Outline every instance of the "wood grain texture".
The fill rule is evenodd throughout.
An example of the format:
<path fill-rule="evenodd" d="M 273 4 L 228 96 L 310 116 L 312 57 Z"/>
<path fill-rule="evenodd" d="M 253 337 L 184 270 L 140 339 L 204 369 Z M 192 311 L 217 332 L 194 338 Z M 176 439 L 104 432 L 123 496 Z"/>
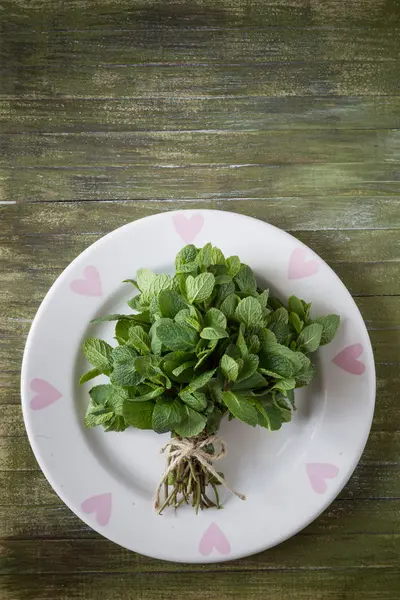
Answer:
<path fill-rule="evenodd" d="M 98 599 L 128 600 L 255 600 L 292 598 L 298 600 L 398 600 L 400 593 L 398 562 L 400 522 L 400 369 L 400 0 L 179 0 L 69 0 L 0 0 L 0 435 L 0 600 Z M 318 519 L 297 536 L 271 551 L 236 562 L 207 566 L 167 564 L 127 552 L 96 534 L 63 504 L 43 476 L 27 441 L 20 408 L 19 379 L 24 343 L 36 311 L 48 288 L 76 255 L 109 231 L 144 216 L 182 208 L 212 208 L 250 215 L 290 231 L 324 258 L 352 293 L 366 323 L 374 349 L 377 374 L 377 403 L 371 435 L 358 468 L 337 500 Z"/>

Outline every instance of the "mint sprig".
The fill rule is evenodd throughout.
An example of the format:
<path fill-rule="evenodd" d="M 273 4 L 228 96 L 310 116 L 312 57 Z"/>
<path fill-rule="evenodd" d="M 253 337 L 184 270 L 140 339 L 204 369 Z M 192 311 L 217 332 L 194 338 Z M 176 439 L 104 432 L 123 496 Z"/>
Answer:
<path fill-rule="evenodd" d="M 109 376 L 110 383 L 92 387 L 85 422 L 86 427 L 102 426 L 106 431 L 123 431 L 128 427 L 153 430 L 158 433 L 170 432 L 173 438 L 190 438 L 204 440 L 218 431 L 222 417 L 236 418 L 252 426 L 259 426 L 274 431 L 290 420 L 295 406 L 294 389 L 310 383 L 315 374 L 315 368 L 309 357 L 319 346 L 332 342 L 341 321 L 338 315 L 310 317 L 311 305 L 293 295 L 286 304 L 258 287 L 255 273 L 236 256 L 225 258 L 221 250 L 208 244 L 199 250 L 193 245 L 186 246 L 176 255 L 176 275 L 156 274 L 147 269 L 139 269 L 135 278 L 124 280 L 135 287 L 138 293 L 127 303 L 134 313 L 109 315 L 94 319 L 94 323 L 115 321 L 115 348 L 102 340 L 90 338 L 84 342 L 83 351 L 93 368 L 81 377 L 80 384 L 102 375 Z M 172 494 L 166 505 L 176 505 L 182 500 L 193 503 L 196 509 L 219 505 L 216 483 L 199 461 L 189 458 L 167 479 L 176 478 Z M 216 492 L 215 503 L 207 497 L 207 487 L 210 483 Z"/>

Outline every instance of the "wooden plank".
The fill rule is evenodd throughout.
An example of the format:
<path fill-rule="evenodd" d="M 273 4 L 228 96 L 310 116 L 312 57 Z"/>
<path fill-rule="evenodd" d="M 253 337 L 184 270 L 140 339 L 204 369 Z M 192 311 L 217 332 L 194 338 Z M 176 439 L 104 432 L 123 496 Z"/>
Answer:
<path fill-rule="evenodd" d="M 334 266 L 336 262 L 367 262 L 400 261 L 400 240 L 398 230 L 394 229 L 378 230 L 296 231 L 296 237 L 306 244 L 330 264 Z M 0 238 L 0 245 L 2 253 L 3 270 L 50 268 L 64 268 L 82 251 L 102 236 L 96 233 L 85 233 L 79 234 L 67 233 L 50 236 L 33 234 L 28 236 L 17 234 Z M 48 251 L 51 244 L 51 252 Z"/>
<path fill-rule="evenodd" d="M 196 64 L 191 65 L 119 66 L 83 66 L 66 63 L 62 68 L 56 65 L 34 66 L 3 67 L 0 71 L 3 97 L 48 98 L 54 96 L 88 98 L 145 98 L 229 96 L 389 96 L 399 95 L 400 85 L 397 77 L 400 61 L 385 61 L 373 64 L 369 61 L 349 62 L 333 62 L 272 62 L 260 65 L 240 66 L 224 66 Z"/>
<path fill-rule="evenodd" d="M 177 166 L 173 164 L 153 166 L 117 167 L 110 166 L 101 168 L 89 167 L 22 169 L 4 168 L 0 170 L 0 200 L 27 201 L 125 200 L 129 199 L 140 200 L 163 199 L 167 202 L 186 198 L 212 200 L 235 198 L 252 198 L 335 195 L 345 197 L 390 197 L 400 192 L 400 184 L 395 166 L 388 163 L 351 163 L 345 164 L 326 163 L 303 165 L 272 165 Z"/>
<path fill-rule="evenodd" d="M 275 130 L 364 129 L 387 129 L 400 127 L 400 97 L 367 97 L 271 97 L 185 98 L 125 99 L 121 98 L 99 99 L 66 98 L 36 99 L 16 98 L 5 100 L 0 98 L 0 128 L 3 133 L 37 132 L 132 131 L 200 131 L 220 130 L 242 131 Z"/>
<path fill-rule="evenodd" d="M 11 540 L 0 542 L 0 550 L 2 557 L 0 575 L 13 574 L 26 575 L 36 573 L 44 574 L 87 573 L 99 572 L 114 573 L 156 573 L 161 570 L 165 572 L 192 572 L 213 573 L 216 565 L 179 565 L 156 560 L 133 553 L 104 539 L 97 539 L 64 540 Z M 235 561 L 230 565 L 220 565 L 219 571 L 241 572 L 264 571 L 295 568 L 300 569 L 331 569 L 350 568 L 357 564 L 362 564 L 363 568 L 380 568 L 397 567 L 400 548 L 400 535 L 368 534 L 334 536 L 328 535 L 315 536 L 298 536 L 276 547 L 273 552 L 267 551 L 255 556 Z"/>
<path fill-rule="evenodd" d="M 251 4 L 244 0 L 220 0 L 217 4 L 200 0 L 176 0 L 172 3 L 166 3 L 161 0 L 97 0 L 95 9 L 87 0 L 76 0 L 56 6 L 46 0 L 37 0 L 33 3 L 28 3 L 24 0 L 2 0 L 3 12 L 7 15 L 7 30 L 23 34 L 26 29 L 44 30 L 80 28 L 119 29 L 117 30 L 176 26 L 182 29 L 189 27 L 240 27 L 285 26 L 302 27 L 312 25 L 329 27 L 336 26 L 391 27 L 400 25 L 400 17 L 396 0 L 376 0 L 371 4 L 370 0 L 331 0 L 327 2 L 320 0 L 310 2 L 306 0 L 280 0 L 278 4 L 273 0 L 252 0 Z"/>
<path fill-rule="evenodd" d="M 17 134 L 0 136 L 0 165 L 4 167 L 53 169 L 57 168 L 106 167 L 142 167 L 148 165 L 153 169 L 166 165 L 183 166 L 240 166 L 330 164 L 330 169 L 335 164 L 372 162 L 383 163 L 388 160 L 394 163 L 400 161 L 400 130 L 346 130 L 339 131 L 331 130 L 312 131 L 256 131 L 244 133 L 240 131 L 188 132 L 122 132 L 58 134 Z"/>
<path fill-rule="evenodd" d="M 389 569 L 377 567 L 363 568 L 312 570 L 304 570 L 293 567 L 283 570 L 279 569 L 268 571 L 261 570 L 238 572 L 234 576 L 222 565 L 217 565 L 212 572 L 212 576 L 207 577 L 194 569 L 185 573 L 166 573 L 164 569 L 160 572 L 127 574 L 123 573 L 110 574 L 106 573 L 78 574 L 21 575 L 17 574 L 5 576 L 0 580 L 0 592 L 6 600 L 20 600 L 20 598 L 39 598 L 43 600 L 79 600 L 90 597 L 106 600 L 131 600 L 133 591 L 136 599 L 145 600 L 163 600 L 176 599 L 197 600 L 199 596 L 207 599 L 217 598 L 221 600 L 249 600 L 255 598 L 262 598 L 266 589 L 271 598 L 294 598 L 298 600 L 337 600 L 341 598 L 348 600 L 398 600 L 400 570 L 393 568 Z M 297 550 L 301 556 L 301 545 Z"/>
<path fill-rule="evenodd" d="M 341 536 L 359 534 L 384 534 L 388 535 L 398 533 L 398 518 L 400 507 L 400 499 L 368 500 L 363 499 L 351 500 L 340 500 L 336 499 L 326 510 L 323 514 L 298 535 L 313 537 L 322 535 Z M 10 507 L 0 507 L 0 540 L 10 538 L 14 540 L 33 539 L 61 539 L 65 540 L 82 539 L 101 539 L 98 534 L 76 516 L 72 512 L 65 504 L 58 505 L 20 506 L 12 506 L 12 519 L 10 519 Z"/>
<path fill-rule="evenodd" d="M 4 37 L 0 52 L 0 61 L 10 67 L 26 65 L 33 66 L 44 66 L 58 64 L 62 67 L 67 61 L 82 65 L 163 64 L 179 63 L 212 64 L 249 64 L 285 61 L 309 61 L 322 60 L 331 61 L 334 55 L 336 61 L 360 61 L 367 60 L 373 62 L 400 59 L 400 50 L 396 41 L 400 34 L 400 29 L 390 28 L 381 29 L 345 27 L 337 28 L 295 27 L 271 27 L 251 29 L 217 27 L 213 28 L 184 28 L 168 25 L 162 28 L 154 26 L 120 30 L 117 36 L 115 31 L 100 31 L 96 29 L 73 31 L 35 31 L 25 30 L 23 35 L 15 36 L 14 32 Z"/>
<path fill-rule="evenodd" d="M 128 202 L 91 202 L 27 203 L 16 205 L 0 205 L 1 236 L 10 236 L 16 233 L 25 234 L 58 234 L 72 231 L 77 234 L 84 233 L 107 233 L 122 225 L 143 217 L 172 210 L 189 209 L 210 209 L 227 210 L 261 219 L 296 235 L 296 231 L 350 229 L 395 229 L 399 227 L 400 217 L 400 196 L 388 196 L 352 197 L 330 196 L 328 203 L 326 196 L 315 196 L 269 197 L 257 199 L 217 199 L 201 200 L 185 199 L 178 201 L 151 200 Z"/>

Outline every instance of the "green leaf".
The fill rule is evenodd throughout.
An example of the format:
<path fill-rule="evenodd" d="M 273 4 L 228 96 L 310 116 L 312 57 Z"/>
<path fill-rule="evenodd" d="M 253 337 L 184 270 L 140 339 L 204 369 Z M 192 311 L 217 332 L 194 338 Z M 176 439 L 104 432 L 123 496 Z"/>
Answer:
<path fill-rule="evenodd" d="M 153 402 L 132 402 L 128 399 L 123 402 L 123 416 L 126 422 L 131 426 L 140 429 L 152 429 L 152 418 L 154 407 Z"/>
<path fill-rule="evenodd" d="M 189 309 L 184 309 L 179 311 L 175 317 L 175 321 L 178 323 L 183 323 L 188 325 L 198 332 L 202 331 L 202 326 L 196 313 L 196 311 L 193 312 Z M 193 308 L 195 307 L 190 307 Z"/>
<path fill-rule="evenodd" d="M 196 331 L 189 325 L 175 322 L 170 319 L 160 319 L 157 325 L 157 335 L 165 347 L 173 351 L 190 351 L 194 350 L 199 339 Z"/>
<path fill-rule="evenodd" d="M 292 361 L 286 356 L 279 354 L 270 353 L 262 356 L 260 363 L 263 368 L 273 373 L 277 373 L 280 377 L 285 378 L 291 378 L 295 372 L 295 368 Z"/>
<path fill-rule="evenodd" d="M 238 256 L 232 256 L 226 259 L 226 261 L 228 270 L 228 275 L 229 275 L 233 278 L 237 276 L 241 268 L 241 262 Z"/>
<path fill-rule="evenodd" d="M 239 330 L 238 337 L 236 343 L 236 345 L 240 352 L 242 358 L 246 358 L 248 356 L 249 352 L 246 342 L 243 335 L 242 326 L 241 326 Z"/>
<path fill-rule="evenodd" d="M 207 243 L 204 247 L 199 250 L 195 260 L 196 260 L 196 262 L 200 267 L 204 267 L 208 268 L 211 264 L 211 257 L 212 245 L 211 243 Z"/>
<path fill-rule="evenodd" d="M 234 280 L 240 291 L 245 293 L 249 295 L 255 294 L 257 290 L 257 285 L 255 276 L 253 272 L 249 266 L 242 263 L 240 269 Z"/>
<path fill-rule="evenodd" d="M 260 304 L 257 299 L 250 296 L 241 300 L 240 301 L 236 309 L 234 316 L 237 321 L 244 324 L 246 328 L 252 329 L 262 327 L 263 323 L 263 318 L 262 309 Z"/>
<path fill-rule="evenodd" d="M 194 245 L 190 244 L 181 249 L 177 255 L 175 261 L 175 265 L 178 272 L 182 270 L 182 267 L 186 266 L 189 263 L 193 263 L 196 259 L 197 255 L 199 251 L 197 249 Z"/>
<path fill-rule="evenodd" d="M 216 298 L 214 302 L 215 306 L 220 307 L 223 302 L 227 297 L 235 292 L 235 286 L 233 282 L 229 282 L 231 283 L 222 284 L 218 286 L 217 290 L 217 294 Z"/>
<path fill-rule="evenodd" d="M 129 334 L 128 343 L 136 350 L 141 354 L 149 354 L 151 349 L 151 341 L 149 336 L 144 330 L 141 326 L 133 325 L 129 330 Z"/>
<path fill-rule="evenodd" d="M 110 410 L 101 406 L 97 406 L 91 402 L 89 405 L 85 415 L 84 424 L 86 428 L 92 428 L 100 425 L 104 425 L 111 421 L 114 417 L 114 413 Z"/>
<path fill-rule="evenodd" d="M 238 419 L 250 425 L 255 426 L 258 422 L 257 410 L 246 397 L 241 394 L 234 393 L 230 391 L 226 391 L 222 393 L 222 398 L 224 403 L 228 408 L 231 414 Z"/>
<path fill-rule="evenodd" d="M 127 346 L 122 346 L 115 349 L 113 355 L 113 371 L 110 377 L 111 383 L 124 387 L 135 386 L 143 381 L 143 376 L 137 372 L 135 365 L 136 354 L 133 349 L 132 349 Z M 129 356 L 126 352 L 124 356 L 121 354 L 116 357 L 115 350 L 123 350 L 127 351 L 132 350 L 132 352 Z"/>
<path fill-rule="evenodd" d="M 303 387 L 309 384 L 312 380 L 315 375 L 316 370 L 309 358 L 300 352 L 296 352 L 296 356 L 298 367 L 295 372 L 294 376 L 296 380 L 296 387 Z"/>
<path fill-rule="evenodd" d="M 200 336 L 201 338 L 209 340 L 216 340 L 220 339 L 227 338 L 229 337 L 228 333 L 223 329 L 220 327 L 206 327 L 201 331 Z"/>
<path fill-rule="evenodd" d="M 150 287 L 152 283 L 156 277 L 155 273 L 146 268 L 142 268 L 137 271 L 136 280 L 137 286 L 141 292 L 147 295 L 150 293 Z"/>
<path fill-rule="evenodd" d="M 130 398 L 128 399 L 132 402 L 140 402 L 153 400 L 158 398 L 164 394 L 165 390 L 163 387 L 155 387 L 155 388 L 148 392 L 139 396 L 135 396 L 134 398 Z"/>
<path fill-rule="evenodd" d="M 335 336 L 337 331 L 340 324 L 340 319 L 339 315 L 333 314 L 323 317 L 319 317 L 315 319 L 314 323 L 320 324 L 323 328 L 320 341 L 320 345 L 324 345 L 328 344 L 332 341 Z"/>
<path fill-rule="evenodd" d="M 271 389 L 272 390 L 276 390 L 280 392 L 285 396 L 286 396 L 288 391 L 294 389 L 296 384 L 296 383 L 295 379 L 291 378 L 286 378 L 288 379 L 282 379 L 276 382 Z"/>
<path fill-rule="evenodd" d="M 118 321 L 121 319 L 133 320 L 131 315 L 117 314 L 110 314 L 112 315 L 108 315 L 101 317 L 96 318 L 89 321 L 93 324 L 96 324 L 105 322 Z"/>
<path fill-rule="evenodd" d="M 286 422 L 290 422 L 291 418 L 291 411 L 288 407 L 280 406 L 275 403 L 271 397 L 267 397 L 266 400 L 262 399 L 261 404 L 267 416 L 268 422 L 268 428 L 273 431 L 281 428 L 282 424 Z"/>
<path fill-rule="evenodd" d="M 180 365 L 172 370 L 173 375 L 177 377 L 183 373 L 188 369 L 195 366 L 196 362 L 195 360 L 191 360 L 184 363 Z"/>
<path fill-rule="evenodd" d="M 158 303 L 162 316 L 174 319 L 178 312 L 188 307 L 182 296 L 173 290 L 162 290 L 158 296 Z"/>
<path fill-rule="evenodd" d="M 149 294 L 157 296 L 163 291 L 168 290 L 172 290 L 174 286 L 173 279 L 167 274 L 157 274 L 153 280 L 151 281 L 149 289 Z"/>
<path fill-rule="evenodd" d="M 210 255 L 210 264 L 213 265 L 226 265 L 226 261 L 224 255 L 220 249 L 216 247 L 212 247 Z"/>
<path fill-rule="evenodd" d="M 181 419 L 178 425 L 175 426 L 174 431 L 182 437 L 193 437 L 198 435 L 204 430 L 207 421 L 206 416 L 195 411 L 185 404 L 182 408 L 182 412 Z"/>
<path fill-rule="evenodd" d="M 151 327 L 149 333 L 150 338 L 151 342 L 151 350 L 153 354 L 157 355 L 161 355 L 162 349 L 162 342 L 159 338 L 157 334 L 157 326 L 159 322 L 160 321 L 155 321 L 155 322 Z"/>
<path fill-rule="evenodd" d="M 110 363 L 112 348 L 109 344 L 102 340 L 94 338 L 88 338 L 83 345 L 83 351 L 85 355 L 88 360 L 92 365 L 103 373 L 109 374 L 110 370 Z"/>
<path fill-rule="evenodd" d="M 288 324 L 289 316 L 287 310 L 283 307 L 282 307 L 269 314 L 268 319 L 268 325 L 273 324 L 286 325 Z"/>
<path fill-rule="evenodd" d="M 194 410 L 198 412 L 203 412 L 207 407 L 208 403 L 206 395 L 203 393 L 195 391 L 191 393 L 182 391 L 179 395 L 182 401 L 187 405 Z"/>
<path fill-rule="evenodd" d="M 101 370 L 97 368 L 95 368 L 91 370 L 82 375 L 79 381 L 80 386 L 81 385 L 86 382 L 87 382 L 96 377 L 102 374 Z"/>
<path fill-rule="evenodd" d="M 121 319 L 116 323 L 115 330 L 115 337 L 119 340 L 124 340 L 125 343 L 128 340 L 129 334 L 129 329 L 132 325 L 132 321 L 125 319 Z"/>
<path fill-rule="evenodd" d="M 204 323 L 206 327 L 216 327 L 225 330 L 227 326 L 227 321 L 226 317 L 222 311 L 216 308 L 212 308 L 207 311 L 205 316 Z"/>
<path fill-rule="evenodd" d="M 215 276 L 211 273 L 202 273 L 195 278 L 189 275 L 186 280 L 186 288 L 187 298 L 192 305 L 194 302 L 199 303 L 203 302 L 209 298 L 212 294 L 215 283 Z"/>
<path fill-rule="evenodd" d="M 244 380 L 252 376 L 256 371 L 258 367 L 259 363 L 259 357 L 253 354 L 249 354 L 243 361 L 243 365 L 239 373 L 238 381 Z"/>
<path fill-rule="evenodd" d="M 258 294 L 257 299 L 259 302 L 264 312 L 267 307 L 269 295 L 269 290 L 267 289 L 260 294 Z"/>
<path fill-rule="evenodd" d="M 220 367 L 223 374 L 229 381 L 236 381 L 239 373 L 239 366 L 237 362 L 232 358 L 228 355 L 224 354 L 220 362 Z"/>
<path fill-rule="evenodd" d="M 217 369 L 212 369 L 214 370 L 207 371 L 201 374 L 194 378 L 186 388 L 181 391 L 186 392 L 190 392 L 194 391 L 203 387 L 211 380 L 215 373 Z"/>
<path fill-rule="evenodd" d="M 206 428 L 208 435 L 212 435 L 215 433 L 219 431 L 220 426 L 223 415 L 222 411 L 218 408 L 214 407 L 213 411 L 208 415 Z"/>
<path fill-rule="evenodd" d="M 218 285 L 230 283 L 232 280 L 232 279 L 229 275 L 225 274 L 220 274 L 222 275 L 217 275 L 215 278 L 215 285 Z"/>
<path fill-rule="evenodd" d="M 181 402 L 177 399 L 169 400 L 163 398 L 156 401 L 152 415 L 152 427 L 156 433 L 165 433 L 169 431 L 174 431 L 175 426 L 179 425 L 181 420 L 183 411 Z"/>
<path fill-rule="evenodd" d="M 105 404 L 110 395 L 113 391 L 115 389 L 112 385 L 108 384 L 102 384 L 94 387 L 89 390 L 89 394 L 94 404 L 101 406 Z"/>
<path fill-rule="evenodd" d="M 300 334 L 303 327 L 303 323 L 297 313 L 293 312 L 291 312 L 289 316 L 289 322 L 295 330 L 297 334 Z"/>
<path fill-rule="evenodd" d="M 225 318 L 231 319 L 234 315 L 236 309 L 239 303 L 240 299 L 236 294 L 232 293 L 228 296 L 227 296 L 220 306 L 220 311 L 227 317 Z"/>
<path fill-rule="evenodd" d="M 266 388 L 268 386 L 268 382 L 260 373 L 256 372 L 248 378 L 244 380 L 235 383 L 233 389 L 234 391 L 251 390 Z"/>
<path fill-rule="evenodd" d="M 314 352 L 319 347 L 322 334 L 323 330 L 323 326 L 318 323 L 313 323 L 303 329 L 297 340 L 297 346 L 307 352 Z"/>
<path fill-rule="evenodd" d="M 249 337 L 248 342 L 248 352 L 252 354 L 258 354 L 260 350 L 261 345 L 259 337 L 254 334 Z"/>
<path fill-rule="evenodd" d="M 305 320 L 305 310 L 303 305 L 303 301 L 294 295 L 293 295 L 289 298 L 288 302 L 288 306 L 289 312 L 292 312 L 298 315 L 299 319 L 303 321 Z"/>

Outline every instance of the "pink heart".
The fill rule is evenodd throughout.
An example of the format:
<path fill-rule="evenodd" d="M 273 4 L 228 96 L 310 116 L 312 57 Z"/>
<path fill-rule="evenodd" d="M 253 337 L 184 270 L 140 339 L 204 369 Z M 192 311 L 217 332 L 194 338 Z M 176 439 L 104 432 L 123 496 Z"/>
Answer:
<path fill-rule="evenodd" d="M 88 498 L 82 503 L 81 507 L 84 512 L 88 514 L 91 513 L 96 513 L 96 519 L 98 524 L 103 526 L 108 524 L 111 516 L 112 498 L 112 493 L 103 493 L 105 494 L 96 495 Z"/>
<path fill-rule="evenodd" d="M 30 408 L 33 410 L 39 410 L 51 405 L 63 396 L 56 388 L 46 381 L 42 379 L 37 378 L 30 382 L 30 389 L 38 394 L 32 398 L 30 402 Z"/>
<path fill-rule="evenodd" d="M 320 494 L 324 493 L 327 489 L 327 485 L 325 479 L 330 479 L 334 478 L 338 475 L 339 471 L 338 467 L 332 464 L 326 463 L 307 463 L 306 466 L 306 470 L 312 487 L 315 492 Z"/>
<path fill-rule="evenodd" d="M 212 550 L 215 548 L 220 554 L 227 555 L 230 553 L 231 549 L 230 544 L 224 533 L 221 530 L 215 523 L 212 523 L 205 532 L 202 537 L 199 546 L 199 551 L 203 556 L 207 556 L 211 554 Z"/>
<path fill-rule="evenodd" d="M 189 219 L 185 214 L 179 213 L 181 214 L 174 215 L 173 220 L 174 226 L 177 232 L 182 239 L 185 243 L 190 244 L 200 232 L 203 227 L 204 223 L 204 218 L 200 213 L 193 214 Z"/>
<path fill-rule="evenodd" d="M 297 279 L 301 278 L 308 277 L 317 273 L 319 269 L 319 262 L 315 260 L 310 260 L 306 261 L 307 250 L 303 248 L 295 248 L 292 253 L 289 261 L 288 276 L 289 279 Z"/>
<path fill-rule="evenodd" d="M 84 277 L 81 279 L 75 279 L 70 283 L 70 287 L 73 292 L 81 295 L 90 296 L 102 296 L 102 286 L 100 276 L 98 270 L 93 266 L 86 266 L 83 272 Z"/>
<path fill-rule="evenodd" d="M 356 343 L 345 348 L 340 352 L 335 357 L 332 362 L 342 369 L 346 371 L 351 374 L 358 375 L 363 374 L 366 368 L 364 363 L 356 359 L 364 352 L 362 344 Z"/>

